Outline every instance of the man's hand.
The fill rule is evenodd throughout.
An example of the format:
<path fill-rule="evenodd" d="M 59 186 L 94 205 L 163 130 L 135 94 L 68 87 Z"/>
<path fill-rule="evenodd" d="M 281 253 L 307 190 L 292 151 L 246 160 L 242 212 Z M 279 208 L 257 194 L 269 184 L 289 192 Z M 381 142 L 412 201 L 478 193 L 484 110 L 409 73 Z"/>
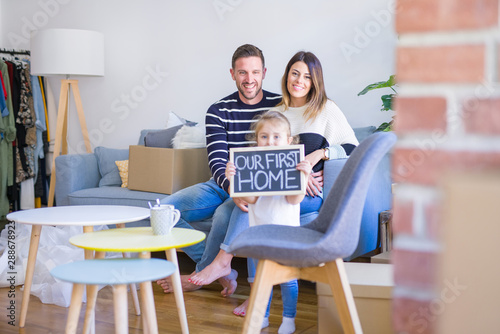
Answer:
<path fill-rule="evenodd" d="M 248 212 L 248 202 L 247 202 L 241 198 L 235 197 L 234 196 L 233 201 L 236 205 L 238 207 L 244 212 Z M 230 180 L 230 178 L 236 174 L 236 169 L 234 164 L 233 163 L 229 161 L 226 166 L 226 168 L 225 175 L 228 180 Z"/>
<path fill-rule="evenodd" d="M 314 197 L 319 195 L 323 186 L 323 170 L 313 173 L 311 173 L 308 179 L 308 182 L 306 192 L 308 196 Z"/>
<path fill-rule="evenodd" d="M 236 197 L 234 197 L 233 200 L 236 205 L 237 206 L 244 212 L 248 212 L 248 203 L 244 200 L 240 198 Z"/>

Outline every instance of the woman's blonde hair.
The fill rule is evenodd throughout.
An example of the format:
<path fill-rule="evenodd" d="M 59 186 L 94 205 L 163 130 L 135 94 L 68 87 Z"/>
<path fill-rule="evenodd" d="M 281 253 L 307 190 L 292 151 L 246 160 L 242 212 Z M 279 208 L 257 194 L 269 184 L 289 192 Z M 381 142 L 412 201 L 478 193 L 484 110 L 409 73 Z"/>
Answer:
<path fill-rule="evenodd" d="M 278 124 L 282 125 L 286 128 L 288 137 L 292 137 L 291 134 L 291 128 L 290 123 L 286 116 L 282 112 L 270 110 L 266 112 L 255 117 L 255 122 L 251 125 L 250 130 L 253 131 L 246 136 L 247 140 L 256 142 L 257 135 L 260 130 L 265 122 L 274 122 Z M 295 144 L 299 143 L 299 136 L 294 136 L 291 144 Z"/>
<path fill-rule="evenodd" d="M 284 105 L 286 110 L 290 107 L 291 99 L 287 86 L 288 76 L 292 66 L 297 62 L 300 61 L 304 62 L 308 67 L 311 77 L 312 84 L 306 100 L 309 104 L 304 114 L 306 121 L 313 119 L 322 111 L 328 99 L 326 94 L 323 76 L 322 66 L 319 60 L 313 53 L 304 51 L 299 51 L 291 58 L 287 65 L 283 76 L 281 85 L 282 89 L 282 101 L 277 105 Z"/>

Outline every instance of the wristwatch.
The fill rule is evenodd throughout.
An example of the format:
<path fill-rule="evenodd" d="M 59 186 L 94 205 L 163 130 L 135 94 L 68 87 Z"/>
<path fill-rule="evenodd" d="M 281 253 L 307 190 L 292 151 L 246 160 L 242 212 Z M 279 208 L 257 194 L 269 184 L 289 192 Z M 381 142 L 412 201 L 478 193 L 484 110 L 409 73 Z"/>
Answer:
<path fill-rule="evenodd" d="M 329 160 L 330 158 L 330 151 L 329 147 L 325 147 L 324 150 L 324 155 L 323 160 Z"/>

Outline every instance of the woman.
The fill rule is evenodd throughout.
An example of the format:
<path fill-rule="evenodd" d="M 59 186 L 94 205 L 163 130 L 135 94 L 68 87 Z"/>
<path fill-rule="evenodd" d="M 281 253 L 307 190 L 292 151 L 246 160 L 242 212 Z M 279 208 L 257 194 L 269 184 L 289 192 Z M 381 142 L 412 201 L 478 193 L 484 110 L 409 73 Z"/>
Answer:
<path fill-rule="evenodd" d="M 313 165 L 313 172 L 308 179 L 307 195 L 301 203 L 301 226 L 308 222 L 316 216 L 310 214 L 319 211 L 322 204 L 323 166 L 325 160 L 347 158 L 358 143 L 354 133 L 342 112 L 334 102 L 328 99 L 325 91 L 322 67 L 319 60 L 313 53 L 300 51 L 291 58 L 286 67 L 282 80 L 282 89 L 283 95 L 282 102 L 273 109 L 284 113 L 290 121 L 292 136 L 298 135 L 305 148 L 306 159 Z M 233 211 L 226 236 L 219 252 L 210 265 L 191 277 L 190 282 L 197 285 L 209 284 L 219 278 L 231 274 L 231 262 L 233 255 L 226 252 L 228 246 L 241 231 L 248 227 L 248 214 L 236 207 Z M 233 313 L 244 316 L 246 312 L 246 302 L 236 308 Z M 253 281 L 254 268 L 249 268 L 249 282 Z"/>

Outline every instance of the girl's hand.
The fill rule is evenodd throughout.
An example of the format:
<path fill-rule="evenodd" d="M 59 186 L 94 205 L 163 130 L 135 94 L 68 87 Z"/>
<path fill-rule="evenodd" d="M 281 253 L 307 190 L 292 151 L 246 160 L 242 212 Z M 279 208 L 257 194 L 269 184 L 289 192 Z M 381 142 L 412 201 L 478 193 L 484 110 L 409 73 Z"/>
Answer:
<path fill-rule="evenodd" d="M 241 198 L 236 197 L 232 199 L 234 200 L 233 201 L 236 205 L 238 207 L 244 212 L 248 212 L 248 202 Z"/>
<path fill-rule="evenodd" d="M 226 166 L 225 175 L 228 180 L 230 180 L 230 178 L 236 174 L 236 170 L 235 166 L 232 162 L 228 162 Z"/>
<path fill-rule="evenodd" d="M 307 160 L 303 160 L 297 164 L 296 169 L 301 171 L 305 173 L 306 177 L 307 175 L 308 177 L 312 170 L 312 166 L 311 162 Z"/>

